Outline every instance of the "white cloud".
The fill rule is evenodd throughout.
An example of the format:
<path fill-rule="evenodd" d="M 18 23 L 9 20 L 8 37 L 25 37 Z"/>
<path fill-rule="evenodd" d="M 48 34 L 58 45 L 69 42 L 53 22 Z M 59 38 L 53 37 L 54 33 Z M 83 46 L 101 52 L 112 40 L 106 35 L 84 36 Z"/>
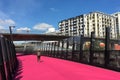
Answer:
<path fill-rule="evenodd" d="M 5 27 L 1 26 L 0 25 L 0 29 L 3 29 Z"/>
<path fill-rule="evenodd" d="M 5 29 L 4 30 L 4 26 L 0 26 L 0 33 L 8 33 L 10 31 Z"/>
<path fill-rule="evenodd" d="M 48 31 L 51 32 L 55 32 L 55 28 L 49 28 Z"/>
<path fill-rule="evenodd" d="M 11 19 L 6 19 L 4 20 L 0 19 L 0 25 L 15 25 L 15 22 Z"/>
<path fill-rule="evenodd" d="M 0 26 L 0 29 L 3 29 L 3 26 Z"/>
<path fill-rule="evenodd" d="M 0 33 L 9 33 L 9 31 L 4 29 L 0 29 Z"/>
<path fill-rule="evenodd" d="M 26 27 L 22 27 L 20 28 L 19 28 L 15 31 L 19 32 L 28 31 L 32 30 L 30 28 Z"/>
<path fill-rule="evenodd" d="M 7 26 L 11 26 L 15 25 L 15 21 L 14 21 L 11 19 L 0 19 L 0 29 L 5 29 L 9 27 Z"/>
<path fill-rule="evenodd" d="M 4 21 L 6 22 L 5 23 L 9 24 L 10 25 L 15 25 L 15 22 L 13 20 L 9 19 L 8 19 Z"/>
<path fill-rule="evenodd" d="M 41 23 L 36 25 L 32 28 L 34 29 L 37 30 L 45 31 L 49 29 L 49 28 L 53 28 L 53 26 L 49 24 L 45 23 Z"/>
<path fill-rule="evenodd" d="M 9 16 L 2 11 L 0 9 L 0 29 L 6 29 L 7 27 L 7 30 L 9 26 L 14 26 L 15 25 L 15 21 L 9 18 Z"/>
<path fill-rule="evenodd" d="M 55 28 L 49 28 L 47 32 L 46 30 L 46 33 L 55 32 Z"/>

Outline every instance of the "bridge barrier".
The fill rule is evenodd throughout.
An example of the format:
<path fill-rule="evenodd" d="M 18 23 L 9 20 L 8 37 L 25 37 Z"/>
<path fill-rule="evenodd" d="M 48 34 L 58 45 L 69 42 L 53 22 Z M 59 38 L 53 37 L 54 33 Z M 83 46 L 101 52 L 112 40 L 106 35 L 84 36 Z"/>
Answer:
<path fill-rule="evenodd" d="M 40 47 L 41 45 L 42 47 L 40 48 L 43 54 L 43 55 L 53 57 L 75 61 L 83 63 L 92 65 L 101 67 L 114 70 L 119 71 L 120 71 L 120 50 L 115 50 L 114 48 L 114 44 L 119 44 L 119 41 L 117 40 L 112 41 L 114 40 L 112 40 L 108 37 L 105 38 L 101 40 L 100 38 L 100 40 L 95 38 L 94 33 L 93 34 L 90 39 L 85 40 L 84 36 L 76 36 L 61 40 L 62 41 L 56 41 L 49 43 L 41 43 Z M 100 47 L 100 43 L 104 43 L 106 45 L 101 46 Z M 86 46 L 86 42 L 89 42 L 89 46 L 88 44 L 86 49 L 85 45 Z M 107 36 L 109 36 L 108 34 Z"/>
<path fill-rule="evenodd" d="M 104 67 L 105 61 L 105 54 L 104 56 L 105 52 L 104 50 L 98 50 L 100 51 L 97 50 L 92 51 L 94 52 L 93 55 L 92 59 L 93 59 L 91 64 L 90 59 L 90 51 L 88 50 L 83 50 L 83 52 L 82 50 L 83 54 L 82 57 L 78 56 L 82 53 L 80 53 L 81 51 L 77 50 L 71 51 L 73 50 L 67 50 L 69 51 L 63 50 L 41 50 L 42 54 L 42 55 L 52 57 L 63 59 L 74 61 L 78 62 L 92 65 L 101 67 L 109 69 L 114 69 L 112 70 L 120 71 L 120 50 L 109 50 L 110 54 L 109 63 L 107 67 L 105 65 Z M 83 59 L 80 59 L 81 58 Z"/>
<path fill-rule="evenodd" d="M 0 76 L 1 80 L 12 80 L 16 69 L 18 64 L 17 61 L 15 47 L 13 43 L 14 42 L 12 42 L 8 40 L 4 37 L 1 35 L 0 38 Z"/>

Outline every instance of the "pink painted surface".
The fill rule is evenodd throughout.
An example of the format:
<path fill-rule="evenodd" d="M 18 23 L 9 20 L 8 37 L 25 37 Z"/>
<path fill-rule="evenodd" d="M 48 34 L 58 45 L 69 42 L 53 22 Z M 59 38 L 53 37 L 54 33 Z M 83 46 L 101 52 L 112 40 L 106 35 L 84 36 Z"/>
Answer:
<path fill-rule="evenodd" d="M 35 55 L 29 55 L 27 56 L 19 56 L 18 59 L 19 59 L 21 63 L 20 68 L 14 80 L 120 80 L 120 73 L 115 71 L 105 69 L 96 67 L 83 64 L 70 61 L 59 59 L 53 58 L 42 56 L 40 62 L 37 62 L 37 59 Z"/>

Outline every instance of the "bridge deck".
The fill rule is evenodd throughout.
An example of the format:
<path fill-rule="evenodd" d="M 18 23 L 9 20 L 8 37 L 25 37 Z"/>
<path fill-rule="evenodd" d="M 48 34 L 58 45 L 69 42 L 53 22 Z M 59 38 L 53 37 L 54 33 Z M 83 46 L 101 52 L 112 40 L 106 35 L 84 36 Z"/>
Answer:
<path fill-rule="evenodd" d="M 73 62 L 65 60 L 59 59 L 48 57 L 42 56 L 40 62 L 37 62 L 36 56 L 34 55 L 29 55 L 25 56 L 18 56 L 19 61 L 20 63 L 19 68 L 17 72 L 14 80 L 119 80 L 120 78 L 120 73 L 118 72 L 117 72 L 110 70 L 105 69 L 92 66 L 91 66 L 84 64 Z"/>

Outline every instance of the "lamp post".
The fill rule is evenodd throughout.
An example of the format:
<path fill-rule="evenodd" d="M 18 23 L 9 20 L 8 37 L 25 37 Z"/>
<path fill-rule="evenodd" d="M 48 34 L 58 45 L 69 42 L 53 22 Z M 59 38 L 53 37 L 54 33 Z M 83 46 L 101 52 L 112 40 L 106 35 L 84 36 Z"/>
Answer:
<path fill-rule="evenodd" d="M 9 26 L 10 34 L 10 39 L 13 44 L 13 39 L 12 32 L 12 28 L 15 28 L 15 26 Z"/>
<path fill-rule="evenodd" d="M 26 51 L 27 44 L 27 40 L 25 40 L 25 43 L 23 52 L 25 53 Z M 26 31 L 28 35 L 30 30 L 28 28 Z"/>

